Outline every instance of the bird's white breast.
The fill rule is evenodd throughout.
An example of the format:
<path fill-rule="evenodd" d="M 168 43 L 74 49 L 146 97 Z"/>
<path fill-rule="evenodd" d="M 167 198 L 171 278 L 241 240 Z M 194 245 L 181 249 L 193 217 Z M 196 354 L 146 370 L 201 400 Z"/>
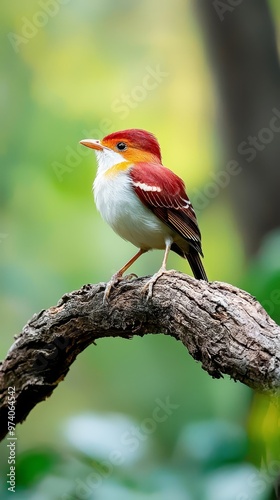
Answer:
<path fill-rule="evenodd" d="M 122 170 L 111 176 L 107 172 L 98 171 L 93 187 L 95 203 L 102 216 L 112 229 L 124 239 L 129 241 L 138 248 L 147 249 L 156 248 L 161 249 L 165 249 L 165 238 L 172 234 L 168 227 L 164 224 L 143 204 L 135 193 L 131 182 L 128 170 Z"/>

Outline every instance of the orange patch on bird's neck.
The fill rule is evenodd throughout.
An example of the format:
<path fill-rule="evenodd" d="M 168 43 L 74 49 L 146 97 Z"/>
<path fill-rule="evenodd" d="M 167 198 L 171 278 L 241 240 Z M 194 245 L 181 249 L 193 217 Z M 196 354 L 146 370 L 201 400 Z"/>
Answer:
<path fill-rule="evenodd" d="M 134 148 L 133 149 L 129 149 L 126 151 L 122 152 L 123 157 L 128 161 L 132 163 L 144 162 L 151 163 L 158 163 L 159 161 L 158 157 L 157 157 L 153 154 L 149 152 Z"/>
<path fill-rule="evenodd" d="M 121 172 L 128 170 L 131 166 L 141 162 L 152 163 L 157 163 L 159 162 L 158 158 L 154 155 L 143 151 L 134 149 L 133 151 L 126 151 L 121 155 L 124 157 L 124 161 L 116 164 L 107 170 L 106 170 L 104 175 L 107 177 L 113 177 L 117 175 Z"/>
<path fill-rule="evenodd" d="M 112 167 L 105 171 L 104 175 L 107 177 L 113 177 L 119 174 L 120 172 L 128 170 L 131 165 L 131 163 L 127 161 L 123 161 L 125 162 L 121 162 L 114 165 Z"/>

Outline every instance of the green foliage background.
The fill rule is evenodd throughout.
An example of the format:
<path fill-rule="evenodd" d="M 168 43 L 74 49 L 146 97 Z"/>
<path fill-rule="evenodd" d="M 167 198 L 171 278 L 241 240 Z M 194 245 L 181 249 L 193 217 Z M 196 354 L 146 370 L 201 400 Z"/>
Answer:
<path fill-rule="evenodd" d="M 91 188 L 96 168 L 94 155 L 80 146 L 79 140 L 88 136 L 100 138 L 112 131 L 134 127 L 148 129 L 157 136 L 162 147 L 164 164 L 184 178 L 190 197 L 196 207 L 203 237 L 204 263 L 210 280 L 226 281 L 245 288 L 256 295 L 276 320 L 280 320 L 277 292 L 280 288 L 280 271 L 277 262 L 279 235 L 271 236 L 254 262 L 246 263 L 241 238 L 229 201 L 226 188 L 209 195 L 216 173 L 225 167 L 221 141 L 214 125 L 218 117 L 217 101 L 200 28 L 191 1 L 178 0 L 174 3 L 158 0 L 135 2 L 127 0 L 35 1 L 20 3 L 7 2 L 1 6 L 1 53 L 0 98 L 2 113 L 1 141 L 0 228 L 0 308 L 1 326 L 0 349 L 2 359 L 17 333 L 34 313 L 55 304 L 62 294 L 89 282 L 106 281 L 134 253 L 134 248 L 114 234 L 101 219 L 93 203 Z M 253 396 L 249 389 L 228 379 L 212 380 L 188 354 L 182 345 L 170 338 L 159 335 L 130 340 L 104 339 L 81 354 L 51 398 L 34 409 L 24 424 L 17 428 L 17 498 L 40 499 L 80 498 L 109 499 L 207 499 L 270 499 L 271 483 L 280 472 L 278 452 L 278 414 L 265 398 Z M 103 465 L 125 431 L 136 425 L 142 429 L 135 450 L 123 449 L 123 463 L 107 468 Z M 152 274 L 158 269 L 163 255 L 156 251 L 145 255 L 134 265 L 133 271 L 140 275 Z M 145 426 L 159 403 L 167 398 L 178 407 L 150 432 Z M 0 449 L 1 498 L 8 498 L 6 479 L 8 450 L 4 441 Z M 174 254 L 169 261 L 169 266 L 188 273 L 188 264 Z M 280 5 L 275 1 L 271 3 L 278 31 L 280 24 Z"/>

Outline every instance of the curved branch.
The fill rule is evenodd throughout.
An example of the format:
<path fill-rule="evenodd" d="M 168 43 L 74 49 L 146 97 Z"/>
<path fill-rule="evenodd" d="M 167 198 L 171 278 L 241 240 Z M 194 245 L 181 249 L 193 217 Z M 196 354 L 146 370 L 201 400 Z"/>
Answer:
<path fill-rule="evenodd" d="M 103 304 L 104 283 L 83 286 L 80 290 L 64 295 L 55 306 L 34 315 L 16 338 L 0 368 L 0 439 L 6 435 L 9 406 L 9 388 L 15 388 L 15 423 L 22 422 L 35 405 L 49 396 L 66 374 L 78 354 L 97 339 L 104 337 L 117 337 L 130 338 L 134 335 L 142 336 L 149 333 L 163 333 L 174 337 L 185 345 L 193 358 L 201 362 L 202 366 L 212 377 L 219 378 L 225 373 L 257 390 L 276 392 L 280 385 L 280 328 L 267 314 L 259 303 L 249 294 L 228 284 L 218 282 L 206 283 L 177 272 L 172 271 L 160 278 L 155 285 L 153 297 L 149 302 L 140 292 L 148 278 L 141 278 L 130 281 L 124 280 L 111 292 L 109 304 Z"/>

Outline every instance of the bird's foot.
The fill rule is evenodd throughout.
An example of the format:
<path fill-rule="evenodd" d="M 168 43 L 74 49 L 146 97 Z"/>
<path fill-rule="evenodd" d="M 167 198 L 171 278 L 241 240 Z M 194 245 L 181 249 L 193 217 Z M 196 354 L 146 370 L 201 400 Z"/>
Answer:
<path fill-rule="evenodd" d="M 130 281 L 134 279 L 136 279 L 139 277 L 134 273 L 130 273 L 130 274 L 125 276 L 125 279 L 130 280 Z"/>
<path fill-rule="evenodd" d="M 161 268 L 160 270 L 151 277 L 143 287 L 141 290 L 141 294 L 144 295 L 145 295 L 147 291 L 148 291 L 146 299 L 147 301 L 152 298 L 153 294 L 153 290 L 154 286 L 157 281 L 162 275 L 171 273 L 173 271 L 167 270 L 165 269 L 167 268 Z"/>
<path fill-rule="evenodd" d="M 122 274 L 118 273 L 117 273 L 113 275 L 110 280 L 107 284 L 105 289 L 103 299 L 103 303 L 109 302 L 108 301 L 108 299 L 111 292 L 112 288 L 118 284 L 118 282 L 124 279 L 132 280 L 134 278 L 138 278 L 138 276 L 134 273 L 129 274 L 124 277 Z"/>
<path fill-rule="evenodd" d="M 105 289 L 103 299 L 103 303 L 107 303 L 109 298 L 109 296 L 113 287 L 117 285 L 118 282 L 122 279 L 123 279 L 122 275 L 118 273 L 115 273 L 108 282 Z"/>

